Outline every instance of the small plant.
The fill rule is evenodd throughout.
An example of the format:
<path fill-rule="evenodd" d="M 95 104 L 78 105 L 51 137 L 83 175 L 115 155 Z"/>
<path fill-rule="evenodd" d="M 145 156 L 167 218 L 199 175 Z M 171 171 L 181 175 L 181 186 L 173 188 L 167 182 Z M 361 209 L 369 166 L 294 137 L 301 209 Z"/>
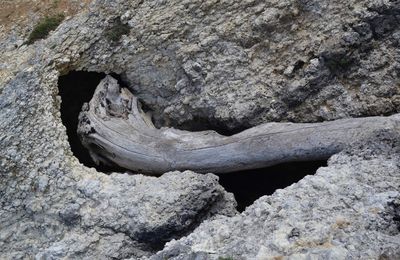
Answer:
<path fill-rule="evenodd" d="M 51 6 L 53 8 L 57 8 L 58 4 L 59 6 L 60 0 L 53 0 Z"/>
<path fill-rule="evenodd" d="M 127 25 L 122 23 L 120 19 L 116 19 L 110 28 L 106 31 L 105 35 L 109 41 L 114 42 L 116 42 L 120 40 L 122 36 L 128 34 L 130 31 L 130 27 Z"/>
<path fill-rule="evenodd" d="M 218 260 L 235 260 L 231 257 L 219 257 Z"/>
<path fill-rule="evenodd" d="M 50 31 L 55 30 L 64 19 L 66 17 L 62 14 L 58 14 L 50 17 L 46 17 L 38 23 L 30 34 L 27 41 L 27 44 L 31 44 L 37 40 L 46 38 L 50 32 Z"/>

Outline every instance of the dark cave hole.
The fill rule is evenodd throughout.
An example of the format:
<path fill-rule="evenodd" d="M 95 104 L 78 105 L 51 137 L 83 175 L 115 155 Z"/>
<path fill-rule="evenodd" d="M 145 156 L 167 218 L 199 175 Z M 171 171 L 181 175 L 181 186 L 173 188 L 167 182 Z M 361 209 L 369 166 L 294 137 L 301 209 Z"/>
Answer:
<path fill-rule="evenodd" d="M 227 191 L 233 193 L 238 204 L 237 208 L 241 213 L 248 206 L 252 204 L 256 200 L 262 196 L 272 194 L 278 189 L 282 189 L 291 185 L 299 181 L 306 176 L 315 174 L 318 168 L 327 166 L 327 160 L 322 160 L 320 161 L 296 162 L 282 164 L 270 167 L 252 170 L 221 174 L 219 174 L 220 181 L 219 182 Z"/>
<path fill-rule="evenodd" d="M 266 168 L 229 173 L 219 175 L 220 179 L 220 184 L 228 191 L 233 193 L 238 203 L 238 210 L 242 211 L 260 197 L 264 195 L 270 195 L 277 189 L 284 188 L 300 180 L 307 175 L 314 174 L 319 167 L 326 166 L 327 161 L 312 161 L 308 162 L 301 162 L 287 163 Z M 79 71 L 72 71 L 66 75 L 60 76 L 58 83 L 59 91 L 62 100 L 61 107 L 61 118 L 63 123 L 67 129 L 67 134 L 71 149 L 75 157 L 83 164 L 88 167 L 93 167 L 97 170 L 104 173 L 119 172 L 131 172 L 117 166 L 96 165 L 91 158 L 88 151 L 81 143 L 77 133 L 78 117 L 84 103 L 89 102 L 93 95 L 96 88 L 100 82 L 107 74 L 102 73 Z M 182 128 L 193 131 L 212 130 L 224 135 L 233 135 L 249 127 L 245 127 L 232 130 L 220 124 L 203 119 L 198 118 L 191 123 Z M 110 74 L 118 80 L 121 86 L 126 87 L 126 85 L 118 74 Z"/>
<path fill-rule="evenodd" d="M 89 102 L 93 96 L 95 90 L 99 83 L 107 75 L 104 73 L 91 72 L 81 71 L 72 71 L 66 75 L 60 76 L 58 82 L 59 94 L 62 100 L 61 107 L 61 118 L 64 125 L 66 126 L 68 139 L 72 151 L 75 157 L 83 164 L 88 167 L 94 167 L 98 171 L 107 173 L 112 172 L 123 172 L 127 171 L 117 167 L 111 167 L 103 165 L 96 165 L 90 156 L 86 148 L 82 145 L 77 133 L 78 117 L 84 103 Z M 115 78 L 120 81 L 119 75 L 111 74 Z"/>

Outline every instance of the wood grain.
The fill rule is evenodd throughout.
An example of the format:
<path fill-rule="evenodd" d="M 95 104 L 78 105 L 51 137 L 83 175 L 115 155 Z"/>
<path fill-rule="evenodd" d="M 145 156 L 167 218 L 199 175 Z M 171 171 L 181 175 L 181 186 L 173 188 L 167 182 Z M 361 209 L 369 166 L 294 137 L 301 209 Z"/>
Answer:
<path fill-rule="evenodd" d="M 223 136 L 213 131 L 192 132 L 169 128 L 156 129 L 150 119 L 141 109 L 137 99 L 129 90 L 119 87 L 118 82 L 108 75 L 98 86 L 90 103 L 85 105 L 79 119 L 78 133 L 84 146 L 89 149 L 91 155 L 96 163 L 113 164 L 134 171 L 159 175 L 172 170 L 190 170 L 203 173 L 207 172 L 224 173 L 264 167 L 286 162 L 327 159 L 332 155 L 340 151 L 350 143 L 367 137 L 375 131 L 383 129 L 400 129 L 400 119 L 399 114 L 389 117 L 374 117 L 343 119 L 334 121 L 318 123 L 267 123 L 254 127 L 232 136 Z"/>

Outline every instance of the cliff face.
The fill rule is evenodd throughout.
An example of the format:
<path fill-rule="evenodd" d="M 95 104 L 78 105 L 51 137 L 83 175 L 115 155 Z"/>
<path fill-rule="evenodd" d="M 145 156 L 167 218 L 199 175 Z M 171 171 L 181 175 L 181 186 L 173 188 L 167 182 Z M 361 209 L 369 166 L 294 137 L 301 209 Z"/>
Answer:
<path fill-rule="evenodd" d="M 81 165 L 72 154 L 60 116 L 60 99 L 57 86 L 58 77 L 76 69 L 117 74 L 145 105 L 157 126 L 170 126 L 193 130 L 214 129 L 234 131 L 271 121 L 311 122 L 344 118 L 398 113 L 400 109 L 400 29 L 398 25 L 400 1 L 258 1 L 254 0 L 238 1 L 118 1 L 96 0 L 87 7 L 82 1 L 36 1 L 32 12 L 26 1 L 6 1 L 1 13 L 0 96 L 0 251 L 5 259 L 112 258 L 139 258 L 214 259 L 231 256 L 235 259 L 262 259 L 285 256 L 295 259 L 400 258 L 399 207 L 400 166 L 398 133 L 383 130 L 361 143 L 351 145 L 347 150 L 333 157 L 328 167 L 290 187 L 258 200 L 241 215 L 236 214 L 233 195 L 225 192 L 214 175 L 172 172 L 157 178 L 139 175 L 116 174 L 106 175 Z M 25 44 L 29 33 L 42 15 L 63 12 L 68 4 L 66 20 L 45 39 L 29 45 Z M 187 235 L 193 231 L 188 237 L 167 244 L 166 248 L 157 254 L 165 242 Z M 50 4 L 57 5 L 47 11 Z"/>

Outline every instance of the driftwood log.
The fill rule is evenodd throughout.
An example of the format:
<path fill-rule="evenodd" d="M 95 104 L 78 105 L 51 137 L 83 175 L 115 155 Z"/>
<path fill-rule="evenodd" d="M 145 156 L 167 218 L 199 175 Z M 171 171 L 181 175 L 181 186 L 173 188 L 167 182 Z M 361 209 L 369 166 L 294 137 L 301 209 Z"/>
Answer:
<path fill-rule="evenodd" d="M 78 133 L 84 146 L 88 149 L 95 163 L 112 164 L 134 171 L 153 174 L 160 174 L 173 170 L 192 170 L 196 172 L 208 172 L 221 173 L 265 167 L 285 162 L 327 159 L 332 155 L 339 152 L 350 143 L 367 137 L 377 130 L 384 129 L 400 129 L 400 114 L 389 117 L 374 117 L 346 119 L 320 123 L 268 123 L 257 126 L 232 136 L 223 136 L 213 131 L 192 132 L 168 128 L 156 129 L 148 116 L 143 112 L 137 99 L 129 90 L 119 87 L 118 81 L 108 75 L 98 86 L 92 99 L 89 104 L 85 104 L 79 118 Z"/>

